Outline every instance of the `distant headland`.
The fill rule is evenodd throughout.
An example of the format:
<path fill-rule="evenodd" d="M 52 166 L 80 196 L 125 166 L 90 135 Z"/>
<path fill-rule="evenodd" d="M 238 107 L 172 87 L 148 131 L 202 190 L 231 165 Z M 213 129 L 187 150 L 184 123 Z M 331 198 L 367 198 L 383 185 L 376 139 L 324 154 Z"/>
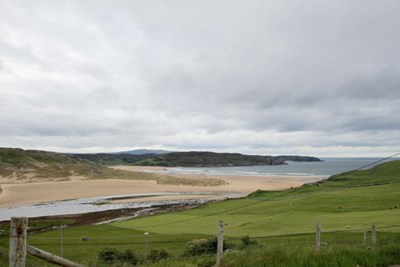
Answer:
<path fill-rule="evenodd" d="M 249 155 L 234 153 L 222 153 L 195 151 L 188 152 L 177 152 L 161 153 L 137 154 L 119 153 L 79 154 L 73 154 L 74 156 L 104 165 L 119 165 L 124 164 L 144 166 L 180 167 L 216 167 L 239 166 L 275 165 L 286 164 L 285 161 L 311 162 L 322 161 L 319 158 L 306 156 L 291 155 L 275 156 Z"/>

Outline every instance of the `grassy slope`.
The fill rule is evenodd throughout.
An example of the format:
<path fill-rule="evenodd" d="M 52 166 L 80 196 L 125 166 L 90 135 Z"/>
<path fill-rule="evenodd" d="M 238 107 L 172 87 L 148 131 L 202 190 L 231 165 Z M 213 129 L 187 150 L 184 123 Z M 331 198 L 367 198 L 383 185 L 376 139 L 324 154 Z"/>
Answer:
<path fill-rule="evenodd" d="M 73 155 L 80 158 L 92 161 L 93 162 L 103 165 L 130 165 L 135 164 L 135 163 L 149 158 L 157 154 L 144 154 L 140 155 L 130 154 L 116 154 L 100 153 L 98 154 L 71 154 Z"/>
<path fill-rule="evenodd" d="M 141 172 L 132 172 L 108 168 L 94 163 L 90 161 L 73 156 L 57 153 L 44 151 L 30 150 L 25 150 L 13 148 L 0 148 L 0 176 L 14 178 L 18 180 L 31 181 L 31 179 L 40 180 L 67 179 L 71 176 L 81 176 L 92 179 L 106 179 L 110 178 L 121 179 L 144 180 L 155 180 L 158 184 L 185 185 L 215 186 L 225 184 L 224 180 L 214 179 L 197 179 L 185 178 Z"/>
<path fill-rule="evenodd" d="M 269 156 L 258 156 L 246 155 L 235 153 L 225 153 L 203 152 L 174 152 L 166 154 L 152 156 L 149 158 L 135 163 L 136 165 L 153 166 L 182 167 L 202 167 L 225 166 L 240 166 L 263 165 L 270 165 L 283 164 L 284 161 L 275 157 Z"/>
<path fill-rule="evenodd" d="M 238 237 L 245 235 L 255 237 L 264 247 L 242 252 L 236 252 L 224 258 L 223 266 L 346 266 L 360 264 L 364 266 L 388 265 L 400 262 L 400 247 L 392 244 L 400 241 L 400 179 L 400 160 L 380 165 L 370 170 L 353 172 L 338 175 L 319 185 L 308 185 L 300 188 L 276 192 L 257 192 L 246 198 L 211 204 L 188 211 L 132 219 L 127 221 L 98 226 L 89 226 L 65 229 L 65 253 L 68 258 L 83 262 L 95 261 L 98 251 L 107 245 L 123 249 L 130 248 L 143 255 L 145 251 L 144 232 L 150 232 L 150 247 L 164 248 L 177 258 L 160 263 L 154 266 L 196 266 L 203 258 L 179 258 L 187 241 L 197 238 L 204 238 L 215 236 L 217 220 L 225 220 L 225 235 L 228 242 L 236 242 Z M 58 230 L 44 233 L 32 235 L 29 242 L 50 251 L 58 253 Z M 360 246 L 364 230 L 370 227 L 371 223 L 377 224 L 379 249 L 370 251 Z M 330 245 L 317 255 L 313 251 L 315 220 L 320 220 L 323 228 L 322 239 Z M 89 243 L 82 243 L 78 238 L 86 234 L 92 238 Z M 210 255 L 208 260 L 212 260 L 214 256 Z"/>
<path fill-rule="evenodd" d="M 102 172 L 102 168 L 91 162 L 77 158 L 58 153 L 33 150 L 26 150 L 11 148 L 0 148 L 0 175 L 5 177 L 9 176 L 13 176 L 20 179 L 33 176 L 39 178 L 45 178 L 54 177 L 58 178 L 67 177 L 73 175 L 86 176 L 90 177 L 98 175 Z"/>
<path fill-rule="evenodd" d="M 238 166 L 261 165 L 283 164 L 286 161 L 321 161 L 318 158 L 305 156 L 279 156 L 275 157 L 269 156 L 245 155 L 236 153 L 225 153 L 203 152 L 169 152 L 171 153 L 155 154 L 143 154 L 139 155 L 129 154 L 109 154 L 105 153 L 95 154 L 71 154 L 77 157 L 88 160 L 103 165 L 129 165 L 152 166 L 184 167 L 215 166 Z"/>

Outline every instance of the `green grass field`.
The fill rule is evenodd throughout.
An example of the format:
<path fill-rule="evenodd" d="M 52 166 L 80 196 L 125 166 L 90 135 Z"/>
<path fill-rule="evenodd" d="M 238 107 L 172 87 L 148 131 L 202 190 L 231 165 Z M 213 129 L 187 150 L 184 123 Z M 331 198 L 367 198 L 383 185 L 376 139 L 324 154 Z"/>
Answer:
<path fill-rule="evenodd" d="M 245 198 L 225 201 L 206 205 L 187 211 L 156 215 L 103 225 L 75 227 L 64 229 L 64 254 L 66 258 L 94 266 L 101 266 L 97 261 L 98 252 L 108 246 L 122 250 L 131 249 L 143 258 L 146 253 L 146 239 L 143 232 L 149 232 L 148 241 L 149 248 L 164 249 L 171 255 L 168 259 L 153 263 L 146 262 L 146 266 L 213 266 L 215 255 L 211 254 L 193 257 L 182 257 L 189 241 L 196 239 L 212 238 L 216 236 L 218 220 L 223 220 L 226 224 L 224 231 L 226 241 L 230 246 L 222 262 L 222 266 L 357 266 L 386 266 L 400 263 L 400 161 L 393 161 L 365 171 L 356 171 L 334 176 L 324 183 L 303 186 L 299 188 L 273 192 L 258 191 Z M 30 235 L 28 243 L 59 255 L 60 250 L 59 239 L 60 233 L 56 230 Z M 318 252 L 314 252 L 315 228 L 316 220 L 322 223 L 322 241 L 328 243 Z M 375 248 L 371 248 L 371 234 L 368 232 L 368 243 L 363 245 L 364 230 L 370 229 L 372 223 L 376 225 L 378 242 Z M 259 244 L 245 248 L 240 242 L 242 236 L 249 236 Z M 0 255 L 5 253 L 7 246 L 7 237 L 2 237 Z M 86 242 L 81 241 L 81 236 L 88 236 L 91 240 Z M 33 267 L 38 262 L 34 260 Z"/>

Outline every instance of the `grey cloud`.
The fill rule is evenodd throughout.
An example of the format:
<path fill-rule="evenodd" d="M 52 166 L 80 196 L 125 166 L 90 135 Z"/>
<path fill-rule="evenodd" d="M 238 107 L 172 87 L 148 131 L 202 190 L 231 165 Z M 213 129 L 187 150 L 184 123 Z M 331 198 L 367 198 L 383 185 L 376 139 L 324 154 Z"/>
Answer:
<path fill-rule="evenodd" d="M 395 130 L 400 130 L 400 119 L 398 118 L 387 117 L 375 116 L 370 116 L 372 117 L 358 118 L 354 118 L 344 124 L 344 127 L 348 128 L 349 130 L 356 131 L 363 131 L 368 130 L 366 131 L 377 130 L 388 130 L 386 131 Z"/>
<path fill-rule="evenodd" d="M 398 76 L 399 70 L 394 65 L 393 67 L 377 71 L 369 75 L 361 74 L 348 82 L 344 87 L 342 91 L 343 96 L 347 96 L 356 99 L 389 99 L 400 99 L 400 79 Z"/>
<path fill-rule="evenodd" d="M 31 146 L 36 143 L 58 149 L 98 149 L 147 146 L 180 149 L 210 149 L 246 152 L 274 151 L 280 155 L 292 147 L 316 152 L 335 147 L 332 151 L 351 151 L 350 146 L 369 152 L 369 145 L 387 150 L 388 141 L 381 137 L 399 134 L 399 71 L 398 67 L 400 39 L 397 33 L 400 22 L 396 13 L 400 5 L 397 1 L 305 1 L 292 2 L 238 1 L 203 1 L 199 2 L 173 1 L 166 3 L 162 1 L 65 1 L 57 2 L 41 0 L 27 3 L 16 1 L 0 4 L 0 120 L 0 145 Z M 390 146 L 400 148 L 393 140 Z"/>

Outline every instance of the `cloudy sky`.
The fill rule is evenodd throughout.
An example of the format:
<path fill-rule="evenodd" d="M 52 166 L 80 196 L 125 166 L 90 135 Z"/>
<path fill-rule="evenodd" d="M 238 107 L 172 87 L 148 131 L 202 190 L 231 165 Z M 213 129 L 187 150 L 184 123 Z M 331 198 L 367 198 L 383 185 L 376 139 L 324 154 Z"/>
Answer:
<path fill-rule="evenodd" d="M 50 150 L 62 152 L 104 152 L 143 148 L 178 150 L 205 150 L 273 155 L 296 154 L 320 156 L 388 156 L 400 151 L 400 1 L 395 0 L 269 1 L 262 0 L 220 1 L 209 0 L 107 1 L 30 1 L 0 0 L 0 146 Z"/>

